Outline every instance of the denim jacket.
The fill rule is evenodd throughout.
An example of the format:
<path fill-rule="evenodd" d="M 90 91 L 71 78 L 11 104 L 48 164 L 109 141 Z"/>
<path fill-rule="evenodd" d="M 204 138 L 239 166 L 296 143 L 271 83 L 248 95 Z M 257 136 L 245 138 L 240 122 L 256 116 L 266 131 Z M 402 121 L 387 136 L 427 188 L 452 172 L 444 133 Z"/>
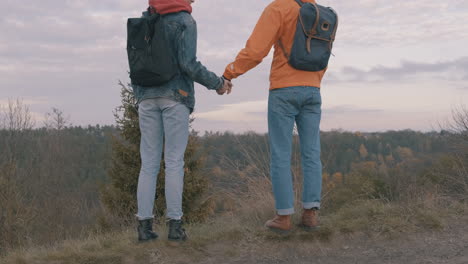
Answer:
<path fill-rule="evenodd" d="M 206 87 L 211 90 L 216 90 L 221 88 L 223 84 L 223 79 L 210 71 L 198 61 L 196 56 L 197 46 L 197 28 L 196 23 L 192 16 L 186 12 L 181 12 L 177 13 L 169 14 L 163 16 L 166 31 L 173 49 L 173 54 L 178 65 L 178 72 L 172 80 L 160 86 L 150 87 L 143 87 L 136 85 L 132 85 L 138 104 L 145 99 L 160 97 L 172 99 L 183 103 L 193 112 L 195 104 L 195 100 L 194 81 Z M 143 16 L 148 14 L 144 11 Z"/>

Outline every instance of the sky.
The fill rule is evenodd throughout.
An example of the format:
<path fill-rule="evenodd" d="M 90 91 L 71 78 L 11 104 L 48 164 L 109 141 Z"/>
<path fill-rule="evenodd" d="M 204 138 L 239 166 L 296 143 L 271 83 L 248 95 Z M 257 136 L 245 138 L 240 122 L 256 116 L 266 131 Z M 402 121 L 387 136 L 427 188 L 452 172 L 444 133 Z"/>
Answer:
<path fill-rule="evenodd" d="M 340 16 L 340 23 L 329 68 L 322 85 L 323 114 L 321 130 L 378 131 L 409 129 L 427 131 L 438 129 L 438 124 L 448 119 L 452 109 L 468 103 L 468 0 L 427 1 L 417 0 L 321 0 L 319 4 L 333 7 Z M 125 83 L 129 81 L 126 53 L 126 20 L 130 17 L 138 17 L 147 5 L 147 1 L 127 0 L 50 0 L 34 1 L 1 0 L 0 8 L 0 105 L 5 105 L 10 100 L 19 98 L 28 105 L 38 122 L 54 107 L 63 111 L 73 125 L 114 124 L 113 110 L 120 104 L 119 80 Z M 231 95 L 220 96 L 199 85 L 196 86 L 195 129 L 200 131 L 267 132 L 266 114 L 269 83 L 268 79 L 272 52 L 260 65 L 234 81 L 234 89 Z M 243 47 L 263 10 L 272 0 L 195 0 L 193 15 L 198 24 L 198 59 L 212 71 L 220 75 Z"/>

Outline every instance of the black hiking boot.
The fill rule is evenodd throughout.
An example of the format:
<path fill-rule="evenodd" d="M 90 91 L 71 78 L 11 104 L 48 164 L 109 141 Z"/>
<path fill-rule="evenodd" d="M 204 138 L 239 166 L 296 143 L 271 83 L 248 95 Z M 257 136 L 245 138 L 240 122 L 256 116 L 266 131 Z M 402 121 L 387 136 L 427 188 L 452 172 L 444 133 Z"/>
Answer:
<path fill-rule="evenodd" d="M 182 220 L 178 220 L 171 219 L 168 223 L 169 228 L 168 233 L 168 239 L 170 242 L 177 243 L 175 244 L 185 241 L 187 238 L 187 234 L 186 236 L 185 229 L 181 227 L 183 223 Z"/>
<path fill-rule="evenodd" d="M 145 220 L 138 220 L 139 224 L 137 229 L 138 233 L 138 241 L 143 242 L 144 242 L 156 239 L 158 238 L 158 235 L 154 232 L 153 231 L 152 227 L 153 223 L 153 219 L 149 219 Z"/>

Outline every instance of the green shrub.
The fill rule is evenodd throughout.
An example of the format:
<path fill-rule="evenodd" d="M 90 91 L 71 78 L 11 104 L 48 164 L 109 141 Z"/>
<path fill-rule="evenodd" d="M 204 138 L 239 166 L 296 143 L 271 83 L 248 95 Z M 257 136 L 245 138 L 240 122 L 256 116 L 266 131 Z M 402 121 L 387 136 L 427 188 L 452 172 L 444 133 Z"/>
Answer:
<path fill-rule="evenodd" d="M 118 130 L 120 134 L 113 138 L 112 166 L 108 174 L 111 183 L 103 187 L 102 192 L 102 201 L 108 209 L 111 214 L 128 223 L 132 221 L 137 210 L 136 196 L 139 172 L 141 164 L 139 148 L 141 134 L 139 128 L 138 114 L 135 104 L 135 99 L 131 88 L 127 87 L 120 83 L 122 88 L 121 93 L 122 105 L 117 108 L 114 115 L 116 120 Z M 203 157 L 198 152 L 199 146 L 197 133 L 192 131 L 190 135 L 185 157 L 185 175 L 183 201 L 184 219 L 188 222 L 192 222 L 203 221 L 209 214 L 212 208 L 210 199 L 203 200 L 205 191 L 209 186 L 207 179 L 202 175 L 200 170 L 203 164 Z M 157 190 L 158 198 L 155 202 L 155 214 L 162 217 L 165 213 L 164 182 L 164 158 L 163 158 L 158 176 Z"/>

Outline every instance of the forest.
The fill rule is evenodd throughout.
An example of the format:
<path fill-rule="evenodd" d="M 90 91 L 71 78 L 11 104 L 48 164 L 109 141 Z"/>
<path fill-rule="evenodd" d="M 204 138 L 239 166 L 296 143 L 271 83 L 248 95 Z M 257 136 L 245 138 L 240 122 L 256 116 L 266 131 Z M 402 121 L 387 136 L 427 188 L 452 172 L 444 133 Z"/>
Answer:
<path fill-rule="evenodd" d="M 132 144 L 125 135 L 126 125 L 119 121 L 116 126 L 72 126 L 59 109 L 52 109 L 43 124 L 37 124 L 26 105 L 17 100 L 2 110 L 0 136 L 0 255 L 14 248 L 41 245 L 49 245 L 66 239 L 77 238 L 120 228 L 130 222 L 115 220 L 131 216 L 132 211 L 113 215 L 112 202 L 106 201 L 115 197 L 115 193 L 109 195 L 109 186 L 118 186 L 115 179 L 135 178 L 138 170 L 138 161 L 132 165 L 130 172 L 126 171 L 116 178 L 116 164 L 132 155 L 132 159 L 138 159 L 137 147 L 128 152 Z M 341 195 L 357 195 L 389 201 L 402 201 L 413 195 L 439 194 L 463 201 L 467 198 L 468 178 L 466 174 L 467 156 L 467 130 L 462 126 L 466 119 L 466 112 L 460 111 L 454 118 L 454 123 L 445 130 L 429 132 L 421 132 L 409 130 L 372 133 L 337 131 L 322 131 L 321 139 L 325 204 L 330 208 L 338 208 L 343 201 Z M 250 132 L 236 134 L 228 132 L 191 132 L 192 145 L 189 159 L 197 161 L 192 169 L 201 180 L 197 182 L 197 195 L 203 201 L 198 205 L 211 208 L 202 212 L 207 217 L 196 217 L 197 222 L 229 210 L 229 197 L 249 193 L 250 184 L 257 179 L 267 179 L 269 165 L 267 135 Z M 300 183 L 300 160 L 298 136 L 294 135 L 292 165 L 295 182 Z M 363 191 L 363 183 L 372 183 L 371 189 Z M 425 186 L 424 193 L 415 191 L 417 186 Z M 341 193 L 339 186 L 348 186 L 347 192 Z M 134 203 L 134 197 L 130 195 L 128 204 Z M 262 188 L 270 188 L 267 183 Z M 121 114 L 120 121 L 125 119 Z M 126 186 L 130 183 L 119 183 Z M 331 195 L 333 189 L 336 195 Z"/>

